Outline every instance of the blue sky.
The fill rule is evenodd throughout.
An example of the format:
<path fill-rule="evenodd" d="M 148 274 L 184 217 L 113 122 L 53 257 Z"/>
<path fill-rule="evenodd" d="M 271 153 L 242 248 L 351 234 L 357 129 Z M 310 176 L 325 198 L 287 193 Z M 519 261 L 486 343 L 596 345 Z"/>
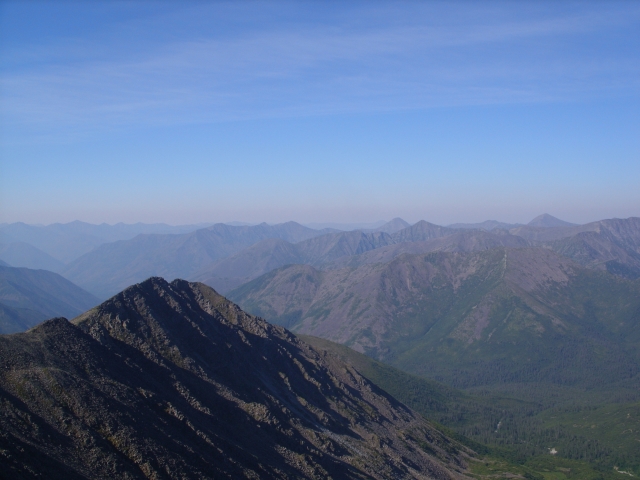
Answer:
<path fill-rule="evenodd" d="M 603 218 L 640 216 L 640 5 L 636 2 L 178 2 L 5 2 L 0 2 L 0 222 L 54 223 L 78 219 L 90 222 L 165 222 L 173 224 L 226 221 L 370 222 L 400 216 L 411 222 L 423 219 L 442 224 L 491 220 L 526 222 L 543 211 L 579 223 Z"/>

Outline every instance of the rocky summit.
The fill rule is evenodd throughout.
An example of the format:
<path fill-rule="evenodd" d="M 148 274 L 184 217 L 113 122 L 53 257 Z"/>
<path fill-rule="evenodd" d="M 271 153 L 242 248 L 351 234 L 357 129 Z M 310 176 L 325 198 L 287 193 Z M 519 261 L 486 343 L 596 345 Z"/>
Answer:
<path fill-rule="evenodd" d="M 204 284 L 151 278 L 122 292 L 70 322 L 62 318 L 51 319 L 26 332 L 0 336 L 0 438 L 1 478 L 158 478 L 421 478 L 464 479 L 469 451 L 431 426 L 427 421 L 362 377 L 355 369 L 329 353 L 318 351 L 280 327 L 248 314 Z"/>

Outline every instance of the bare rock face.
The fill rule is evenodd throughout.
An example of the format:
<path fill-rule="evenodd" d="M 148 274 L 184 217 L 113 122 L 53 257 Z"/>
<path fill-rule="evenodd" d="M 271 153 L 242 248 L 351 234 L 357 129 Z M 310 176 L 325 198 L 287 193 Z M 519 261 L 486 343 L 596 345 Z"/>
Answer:
<path fill-rule="evenodd" d="M 429 423 L 360 376 L 352 367 L 325 352 L 320 353 L 285 330 L 243 312 L 239 307 L 202 284 L 153 278 L 129 288 L 71 322 L 60 318 L 48 321 L 25 333 L 0 336 L 0 456 L 3 467 L 0 475 L 9 478 L 279 478 L 465 478 L 465 449 L 433 428 Z"/>

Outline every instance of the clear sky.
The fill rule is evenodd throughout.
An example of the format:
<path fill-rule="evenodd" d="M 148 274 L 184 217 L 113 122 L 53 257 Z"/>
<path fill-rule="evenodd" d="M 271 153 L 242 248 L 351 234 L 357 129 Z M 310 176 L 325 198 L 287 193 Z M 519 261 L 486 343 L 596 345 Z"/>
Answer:
<path fill-rule="evenodd" d="M 1 1 L 0 10 L 0 222 L 52 223 L 79 220 L 91 222 L 164 222 L 173 224 L 226 221 L 370 222 L 399 216 L 411 222 L 423 219 L 441 224 L 488 220 L 525 222 L 544 212 L 578 223 L 606 218 L 640 216 L 640 2 L 520 2 L 355 2 L 124 2 Z"/>

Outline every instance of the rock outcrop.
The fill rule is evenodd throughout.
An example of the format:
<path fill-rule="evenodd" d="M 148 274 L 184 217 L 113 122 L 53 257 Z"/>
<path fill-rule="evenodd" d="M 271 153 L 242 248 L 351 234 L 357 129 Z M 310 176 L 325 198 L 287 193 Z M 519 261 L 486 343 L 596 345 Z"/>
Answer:
<path fill-rule="evenodd" d="M 464 478 L 466 449 L 434 429 L 428 422 L 369 382 L 348 364 L 297 339 L 285 329 L 248 314 L 206 285 L 179 280 L 169 283 L 160 278 L 152 278 L 126 290 L 70 322 L 62 318 L 50 320 L 25 333 L 0 336 L 0 456 L 6 478 L 341 478 Z"/>

